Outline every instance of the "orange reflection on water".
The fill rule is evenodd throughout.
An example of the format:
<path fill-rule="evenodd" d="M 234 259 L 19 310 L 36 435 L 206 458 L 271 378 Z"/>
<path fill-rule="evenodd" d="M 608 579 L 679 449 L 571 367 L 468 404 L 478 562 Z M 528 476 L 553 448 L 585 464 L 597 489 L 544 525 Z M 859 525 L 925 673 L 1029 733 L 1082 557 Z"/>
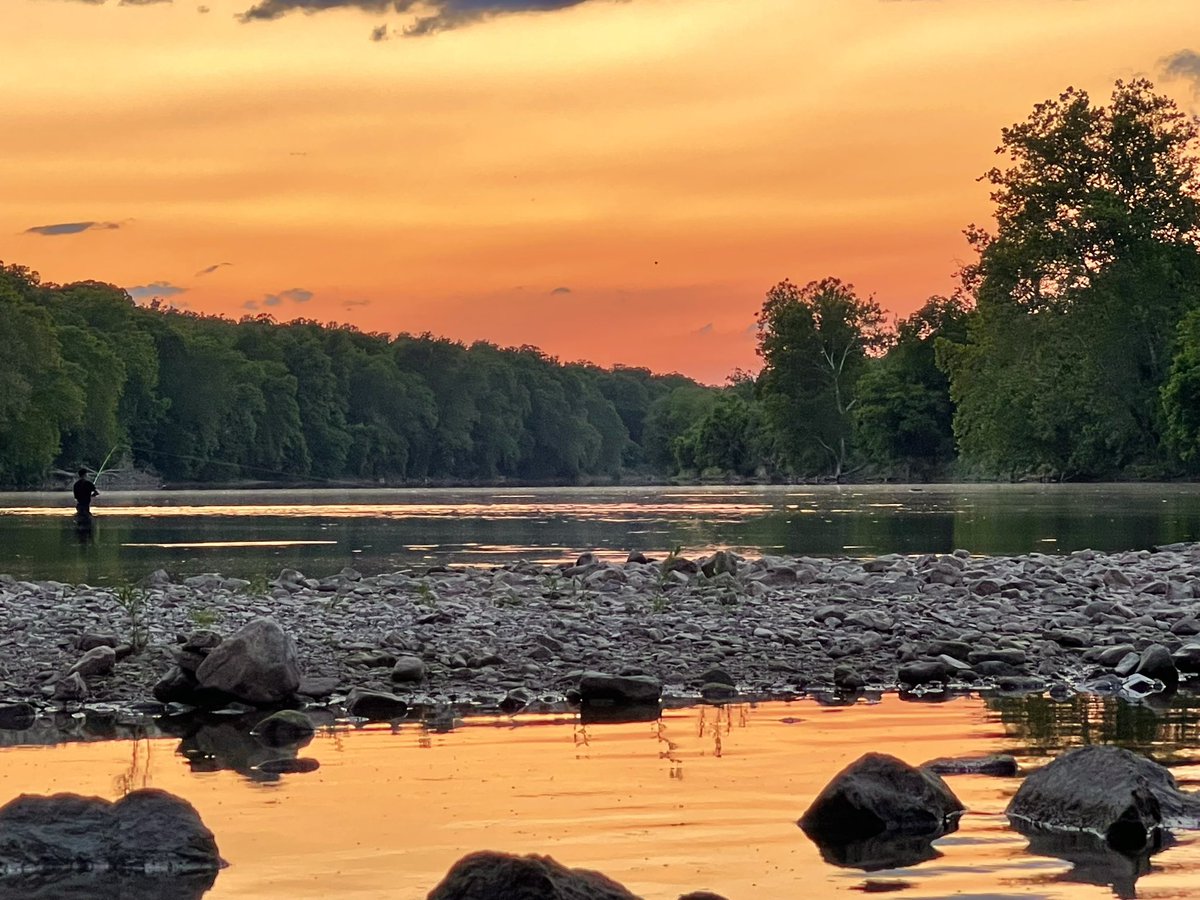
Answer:
<path fill-rule="evenodd" d="M 302 754 L 320 759 L 319 771 L 259 785 L 229 771 L 193 774 L 176 752 L 177 740 L 110 743 L 2 751 L 0 795 L 67 790 L 115 797 L 128 786 L 148 784 L 184 795 L 199 809 L 229 863 L 208 898 L 422 898 L 460 855 L 481 848 L 551 855 L 567 865 L 599 869 L 649 900 L 673 900 L 687 890 L 707 888 L 734 900 L 760 898 L 852 898 L 885 889 L 911 899 L 955 896 L 1111 898 L 1110 888 L 1061 881 L 1071 866 L 1060 860 L 1032 857 L 1001 814 L 1018 780 L 971 777 L 947 779 L 970 810 L 958 832 L 938 842 L 942 857 L 908 869 L 869 874 L 828 865 L 794 822 L 835 772 L 868 750 L 884 750 L 915 764 L 935 756 L 1002 751 L 1014 747 L 978 699 L 935 704 L 903 703 L 891 696 L 878 704 L 828 709 L 809 702 L 671 711 L 656 723 L 583 726 L 574 716 L 473 719 L 450 733 L 429 733 L 418 724 L 321 734 Z M 1153 859 L 1154 871 L 1138 882 L 1139 897 L 1196 897 L 1200 849 L 1187 840 Z"/>

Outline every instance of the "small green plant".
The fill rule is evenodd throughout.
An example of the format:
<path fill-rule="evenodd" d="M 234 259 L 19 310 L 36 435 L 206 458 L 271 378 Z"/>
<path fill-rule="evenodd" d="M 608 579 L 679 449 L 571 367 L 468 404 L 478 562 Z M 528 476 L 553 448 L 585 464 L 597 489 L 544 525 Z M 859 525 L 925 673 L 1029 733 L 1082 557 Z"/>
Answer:
<path fill-rule="evenodd" d="M 682 551 L 682 545 L 676 545 L 674 549 L 670 551 L 659 566 L 658 586 L 664 590 L 668 583 L 669 574 L 673 571 Z"/>
<path fill-rule="evenodd" d="M 518 607 L 523 605 L 523 601 L 520 597 L 514 590 L 510 590 L 507 595 L 498 597 L 494 600 L 496 607 Z"/>
<path fill-rule="evenodd" d="M 200 628 L 210 628 L 222 619 L 220 612 L 210 607 L 201 607 L 189 609 L 189 618 L 193 624 Z"/>
<path fill-rule="evenodd" d="M 148 605 L 148 593 L 141 588 L 130 584 L 125 584 L 116 588 L 114 595 L 116 603 L 124 612 L 127 618 L 129 643 L 135 652 L 144 649 L 148 642 L 148 630 L 146 620 Z"/>
<path fill-rule="evenodd" d="M 437 605 L 438 599 L 437 595 L 430 587 L 427 582 L 422 581 L 417 588 L 417 596 L 414 601 L 420 605 L 433 607 Z"/>
<path fill-rule="evenodd" d="M 557 599 L 561 596 L 560 589 L 560 578 L 557 572 L 551 571 L 544 574 L 544 596 L 548 599 Z"/>
<path fill-rule="evenodd" d="M 249 584 L 245 587 L 243 592 L 247 595 L 254 597 L 265 597 L 269 596 L 271 588 L 268 580 L 265 574 L 261 573 L 256 573 L 249 578 Z"/>

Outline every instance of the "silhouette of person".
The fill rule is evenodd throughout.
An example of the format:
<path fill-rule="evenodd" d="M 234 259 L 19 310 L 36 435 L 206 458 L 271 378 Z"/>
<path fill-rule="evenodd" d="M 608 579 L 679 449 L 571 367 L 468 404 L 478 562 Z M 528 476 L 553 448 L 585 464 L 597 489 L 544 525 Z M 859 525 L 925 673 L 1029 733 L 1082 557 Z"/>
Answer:
<path fill-rule="evenodd" d="M 78 472 L 79 477 L 73 486 L 73 493 L 76 504 L 76 511 L 79 516 L 90 516 L 90 505 L 92 498 L 99 494 L 93 482 L 87 478 L 88 472 L 87 468 L 80 468 Z"/>

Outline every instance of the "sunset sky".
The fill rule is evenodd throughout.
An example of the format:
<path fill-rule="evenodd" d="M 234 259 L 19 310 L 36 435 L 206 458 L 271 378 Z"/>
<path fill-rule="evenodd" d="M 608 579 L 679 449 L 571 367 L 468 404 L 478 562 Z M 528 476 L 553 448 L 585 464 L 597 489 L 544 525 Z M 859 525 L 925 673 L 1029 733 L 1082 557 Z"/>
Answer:
<path fill-rule="evenodd" d="M 899 315 L 952 286 L 955 269 L 969 257 L 961 228 L 990 218 L 986 188 L 975 179 L 992 164 L 1000 130 L 1070 84 L 1105 99 L 1115 79 L 1146 75 L 1190 111 L 1200 104 L 1200 4 L 1190 0 L 299 0 L 1 0 L 0 260 L 28 265 L 50 282 L 96 278 L 200 312 L 344 321 L 375 332 L 430 332 L 462 340 L 537 345 L 562 359 L 643 365 L 719 383 L 735 367 L 755 368 L 753 319 L 772 283 L 839 276 Z"/>

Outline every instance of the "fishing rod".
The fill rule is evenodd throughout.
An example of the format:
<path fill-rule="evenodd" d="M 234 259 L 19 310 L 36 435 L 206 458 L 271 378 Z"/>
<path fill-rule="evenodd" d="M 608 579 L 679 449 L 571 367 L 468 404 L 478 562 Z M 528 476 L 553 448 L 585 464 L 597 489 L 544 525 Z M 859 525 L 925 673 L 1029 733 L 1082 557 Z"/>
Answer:
<path fill-rule="evenodd" d="M 94 485 L 98 484 L 101 477 L 108 471 L 108 463 L 121 444 L 115 444 L 106 455 L 99 468 L 96 472 L 96 476 L 93 482 Z"/>

